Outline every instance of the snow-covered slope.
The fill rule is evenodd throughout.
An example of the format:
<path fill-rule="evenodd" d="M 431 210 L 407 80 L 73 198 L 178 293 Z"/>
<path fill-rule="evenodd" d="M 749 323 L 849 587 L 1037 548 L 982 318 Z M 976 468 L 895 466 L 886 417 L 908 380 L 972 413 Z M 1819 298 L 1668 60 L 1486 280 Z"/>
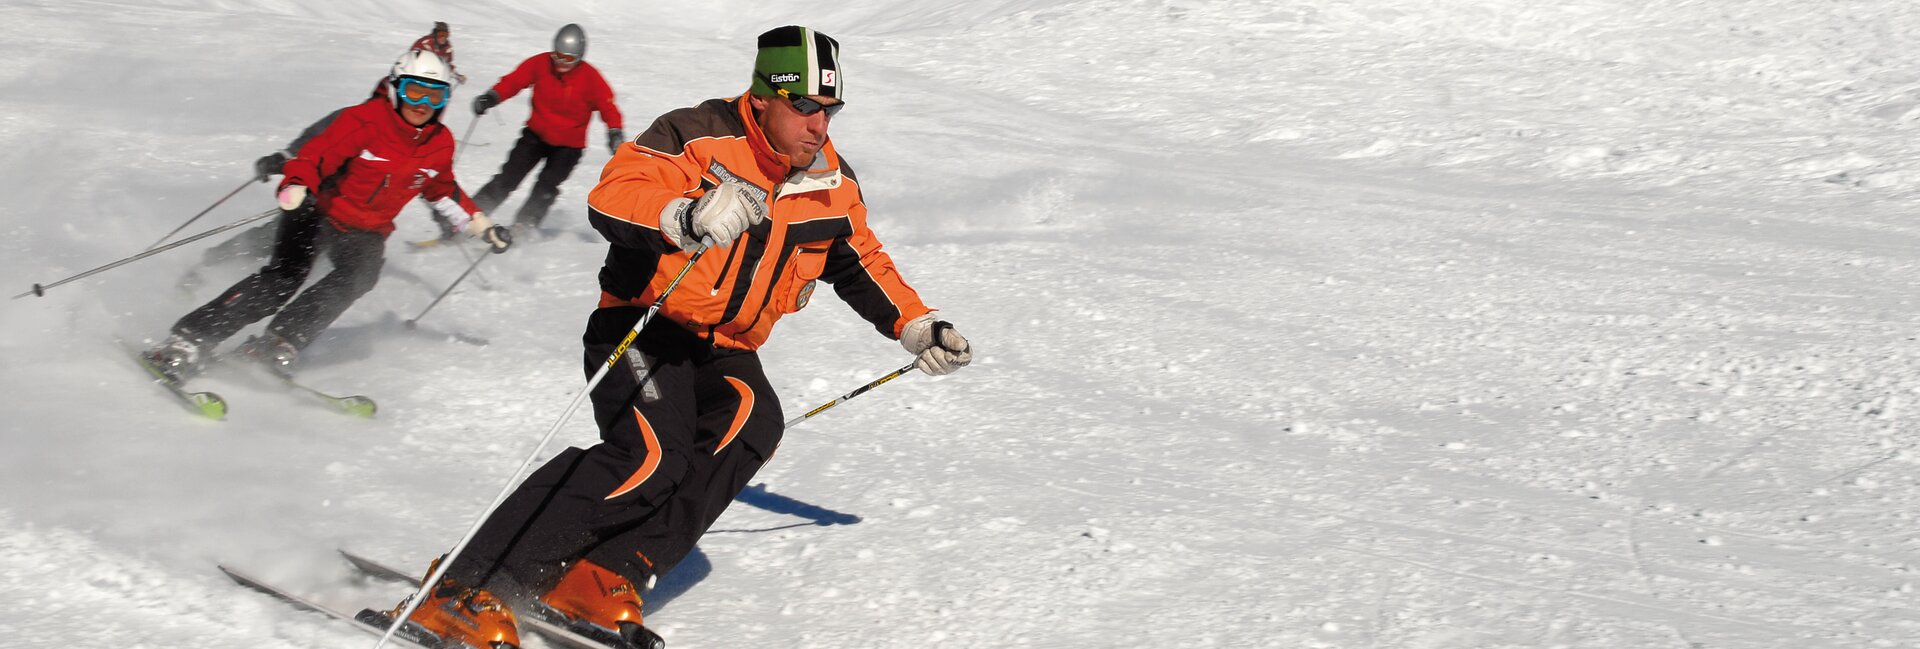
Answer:
<path fill-rule="evenodd" d="M 833 134 L 868 186 L 875 226 L 913 284 L 981 350 L 975 366 L 946 379 L 901 379 L 796 428 L 756 488 L 650 598 L 651 620 L 675 647 L 1176 646 L 1261 647 L 1920 647 L 1917 595 L 1920 235 L 1909 216 L 1919 12 L 1910 2 L 1293 1 L 879 1 L 814 8 L 771 2 L 171 2 L 0 5 L 0 217 L 0 286 L 10 295 L 138 251 L 247 178 L 250 163 L 326 112 L 353 101 L 433 19 L 453 22 L 460 69 L 473 78 L 447 115 L 459 130 L 473 122 L 463 102 L 570 22 L 581 22 L 635 132 L 662 111 L 742 89 L 757 32 L 798 21 L 840 37 L 853 86 Z M 176 288 L 206 246 L 178 250 L 31 298 L 1 302 L 0 647 L 347 647 L 366 638 L 229 585 L 211 566 L 232 561 L 344 607 L 391 604 L 393 589 L 350 581 L 331 548 L 348 547 L 420 567 L 459 538 L 580 386 L 578 341 L 603 249 L 579 215 L 604 151 L 590 148 L 551 219 L 560 233 L 500 255 L 411 331 L 401 327 L 467 265 L 456 251 L 390 252 L 383 282 L 308 351 L 306 381 L 380 399 L 378 419 L 350 421 L 229 373 L 205 380 L 234 403 L 229 422 L 199 422 L 143 381 L 112 339 L 149 338 L 248 268 L 212 266 L 197 293 Z M 763 355 L 789 413 L 820 403 L 900 365 L 905 354 L 828 298 L 785 322 Z M 527 111 L 520 99 L 480 121 L 458 169 L 470 190 L 494 171 Z M 267 187 L 252 185 L 190 230 L 227 223 L 270 207 Z M 420 238 L 432 227 L 414 207 L 396 238 Z M 561 443 L 591 444 L 592 424 L 572 421 Z"/>

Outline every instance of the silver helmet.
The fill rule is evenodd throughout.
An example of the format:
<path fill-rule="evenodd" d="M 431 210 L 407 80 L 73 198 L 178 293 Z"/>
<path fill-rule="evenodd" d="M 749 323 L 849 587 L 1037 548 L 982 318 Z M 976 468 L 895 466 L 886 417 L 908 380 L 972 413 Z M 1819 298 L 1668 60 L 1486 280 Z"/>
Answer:
<path fill-rule="evenodd" d="M 587 38 L 583 28 L 576 24 L 568 24 L 561 28 L 554 37 L 552 52 L 567 55 L 583 60 L 587 46 Z"/>

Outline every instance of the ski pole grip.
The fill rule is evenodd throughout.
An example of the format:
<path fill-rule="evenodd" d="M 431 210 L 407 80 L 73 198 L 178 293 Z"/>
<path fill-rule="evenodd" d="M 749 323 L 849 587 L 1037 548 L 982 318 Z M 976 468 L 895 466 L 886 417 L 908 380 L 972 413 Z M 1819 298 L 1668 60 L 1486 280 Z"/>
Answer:
<path fill-rule="evenodd" d="M 944 343 L 944 334 L 946 331 L 953 330 L 954 326 L 949 322 L 942 320 L 936 320 L 932 326 L 932 332 L 931 336 L 933 344 L 944 350 L 957 353 L 961 351 L 948 348 Z"/>

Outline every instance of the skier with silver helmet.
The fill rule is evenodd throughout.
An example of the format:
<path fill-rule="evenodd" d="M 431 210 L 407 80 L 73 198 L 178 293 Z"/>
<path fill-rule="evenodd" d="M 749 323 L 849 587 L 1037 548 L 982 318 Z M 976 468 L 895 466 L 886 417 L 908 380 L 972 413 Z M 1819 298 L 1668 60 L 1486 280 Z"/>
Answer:
<path fill-rule="evenodd" d="M 194 374 L 220 343 L 256 321 L 274 315 L 265 332 L 240 346 L 241 354 L 285 374 L 292 371 L 302 350 L 377 282 L 384 260 L 384 244 L 400 211 L 417 196 L 425 195 L 437 212 L 501 252 L 511 244 L 508 231 L 494 225 L 457 184 L 452 167 L 454 138 L 438 118 L 452 99 L 452 76 L 444 61 L 429 51 L 409 50 L 394 62 L 385 83 L 387 92 L 345 109 L 283 165 L 277 196 L 281 213 L 270 259 L 265 266 L 173 324 L 170 337 L 146 355 L 176 381 Z M 296 296 L 322 251 L 334 267 L 330 273 Z"/>
<path fill-rule="evenodd" d="M 552 51 L 559 54 L 569 55 L 577 59 L 583 59 L 586 52 L 587 41 L 584 29 L 577 24 L 569 24 L 562 27 L 555 35 Z"/>
<path fill-rule="evenodd" d="M 622 117 L 612 91 L 599 70 L 584 60 L 587 46 L 586 32 L 577 24 L 567 24 L 554 35 L 551 51 L 529 57 L 472 102 L 473 111 L 479 116 L 531 86 L 531 113 L 516 143 L 497 174 L 473 197 L 481 209 L 492 212 L 514 192 L 537 165 L 542 167 L 530 196 L 516 213 L 513 228 L 521 231 L 538 227 L 560 193 L 560 186 L 570 175 L 587 146 L 587 129 L 595 111 L 607 127 L 606 145 L 613 152 L 624 142 Z"/>

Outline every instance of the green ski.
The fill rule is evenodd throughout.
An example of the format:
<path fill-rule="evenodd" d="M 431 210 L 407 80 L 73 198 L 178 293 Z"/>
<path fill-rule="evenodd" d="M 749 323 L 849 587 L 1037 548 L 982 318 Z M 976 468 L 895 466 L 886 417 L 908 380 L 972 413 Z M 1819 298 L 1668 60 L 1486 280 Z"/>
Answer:
<path fill-rule="evenodd" d="M 124 341 L 118 341 L 122 349 L 130 353 L 136 363 L 150 375 L 154 383 L 161 386 L 178 399 L 192 411 L 204 417 L 214 420 L 224 420 L 227 414 L 227 404 L 223 398 L 212 392 L 186 390 L 182 383 L 171 378 L 148 358 L 144 351 L 133 348 Z"/>

